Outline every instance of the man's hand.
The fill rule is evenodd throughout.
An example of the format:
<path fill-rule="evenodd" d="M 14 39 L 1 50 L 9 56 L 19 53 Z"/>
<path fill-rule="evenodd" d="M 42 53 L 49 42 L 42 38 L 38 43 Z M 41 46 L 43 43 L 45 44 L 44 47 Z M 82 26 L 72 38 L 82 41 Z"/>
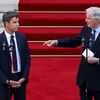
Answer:
<path fill-rule="evenodd" d="M 20 84 L 22 84 L 25 80 L 26 79 L 22 78 L 17 82 Z"/>
<path fill-rule="evenodd" d="M 46 41 L 43 45 L 47 45 L 48 47 L 52 46 L 56 46 L 58 43 L 58 41 L 56 40 L 50 40 Z"/>
<path fill-rule="evenodd" d="M 99 58 L 93 57 L 91 57 L 87 59 L 87 62 L 91 64 L 99 63 Z"/>
<path fill-rule="evenodd" d="M 13 88 L 18 88 L 22 85 L 20 84 L 16 81 L 10 80 L 9 85 Z"/>
<path fill-rule="evenodd" d="M 9 85 L 13 88 L 19 88 L 21 85 L 25 80 L 26 79 L 22 78 L 18 81 L 16 81 L 10 80 Z"/>

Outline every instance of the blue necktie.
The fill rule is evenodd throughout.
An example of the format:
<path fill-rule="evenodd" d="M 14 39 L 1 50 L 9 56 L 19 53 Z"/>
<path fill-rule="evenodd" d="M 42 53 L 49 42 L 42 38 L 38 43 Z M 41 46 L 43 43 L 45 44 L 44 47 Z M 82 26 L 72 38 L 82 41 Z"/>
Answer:
<path fill-rule="evenodd" d="M 16 72 L 17 71 L 18 71 L 17 65 L 17 61 L 16 50 L 15 45 L 14 36 L 12 34 L 10 41 L 12 49 L 12 70 Z"/>

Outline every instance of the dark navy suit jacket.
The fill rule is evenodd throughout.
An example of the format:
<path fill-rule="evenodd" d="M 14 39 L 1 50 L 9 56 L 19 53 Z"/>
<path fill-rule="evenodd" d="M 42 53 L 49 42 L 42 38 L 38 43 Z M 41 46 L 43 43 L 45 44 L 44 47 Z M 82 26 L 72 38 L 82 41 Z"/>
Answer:
<path fill-rule="evenodd" d="M 11 58 L 9 48 L 6 37 L 4 32 L 0 34 L 0 82 L 1 86 L 3 84 L 5 84 L 6 80 L 8 80 L 12 79 L 11 68 Z M 30 66 L 30 55 L 27 41 L 25 35 L 18 32 L 15 33 L 16 37 L 17 43 L 20 56 L 21 62 L 21 71 L 19 75 L 19 79 L 15 79 L 18 80 L 21 78 L 25 78 L 26 80 L 25 82 L 27 83 L 28 82 L 28 78 Z"/>
<path fill-rule="evenodd" d="M 81 85 L 84 84 L 85 81 L 87 85 L 87 89 L 88 88 L 92 90 L 99 90 L 100 92 L 100 62 L 99 60 L 99 64 L 89 64 L 83 56 L 82 57 L 82 58 L 80 62 L 77 76 L 77 83 L 79 86 L 83 86 Z M 90 42 L 89 40 L 91 36 L 91 33 L 92 29 L 87 27 L 86 24 L 82 29 L 80 33 L 74 38 L 70 38 L 60 39 L 58 41 L 58 45 L 56 46 L 63 47 L 73 47 L 71 48 L 76 47 L 80 45 L 81 45 L 83 36 L 85 38 L 83 52 L 84 50 L 84 49 L 89 48 Z M 91 49 L 91 51 L 95 54 L 94 56 L 100 59 L 100 34 L 99 34 Z"/>

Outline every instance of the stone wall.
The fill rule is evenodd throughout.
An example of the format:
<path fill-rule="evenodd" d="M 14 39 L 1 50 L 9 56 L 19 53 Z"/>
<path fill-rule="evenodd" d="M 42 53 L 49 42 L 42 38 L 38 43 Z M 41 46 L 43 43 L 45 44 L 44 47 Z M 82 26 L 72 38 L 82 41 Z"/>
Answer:
<path fill-rule="evenodd" d="M 3 12 L 5 12 L 11 10 L 16 10 L 14 9 L 18 10 L 18 8 L 19 0 L 0 0 L 0 34 L 2 32 L 4 28 L 3 27 L 2 18 Z"/>

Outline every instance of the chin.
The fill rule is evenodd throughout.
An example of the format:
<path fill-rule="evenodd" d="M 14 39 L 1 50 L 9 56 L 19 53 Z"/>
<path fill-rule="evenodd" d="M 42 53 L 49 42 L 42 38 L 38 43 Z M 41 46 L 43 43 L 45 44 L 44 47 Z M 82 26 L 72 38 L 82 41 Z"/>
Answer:
<path fill-rule="evenodd" d="M 17 29 L 14 30 L 15 32 L 19 30 Z"/>
<path fill-rule="evenodd" d="M 88 24 L 86 25 L 90 28 L 92 27 Z"/>

